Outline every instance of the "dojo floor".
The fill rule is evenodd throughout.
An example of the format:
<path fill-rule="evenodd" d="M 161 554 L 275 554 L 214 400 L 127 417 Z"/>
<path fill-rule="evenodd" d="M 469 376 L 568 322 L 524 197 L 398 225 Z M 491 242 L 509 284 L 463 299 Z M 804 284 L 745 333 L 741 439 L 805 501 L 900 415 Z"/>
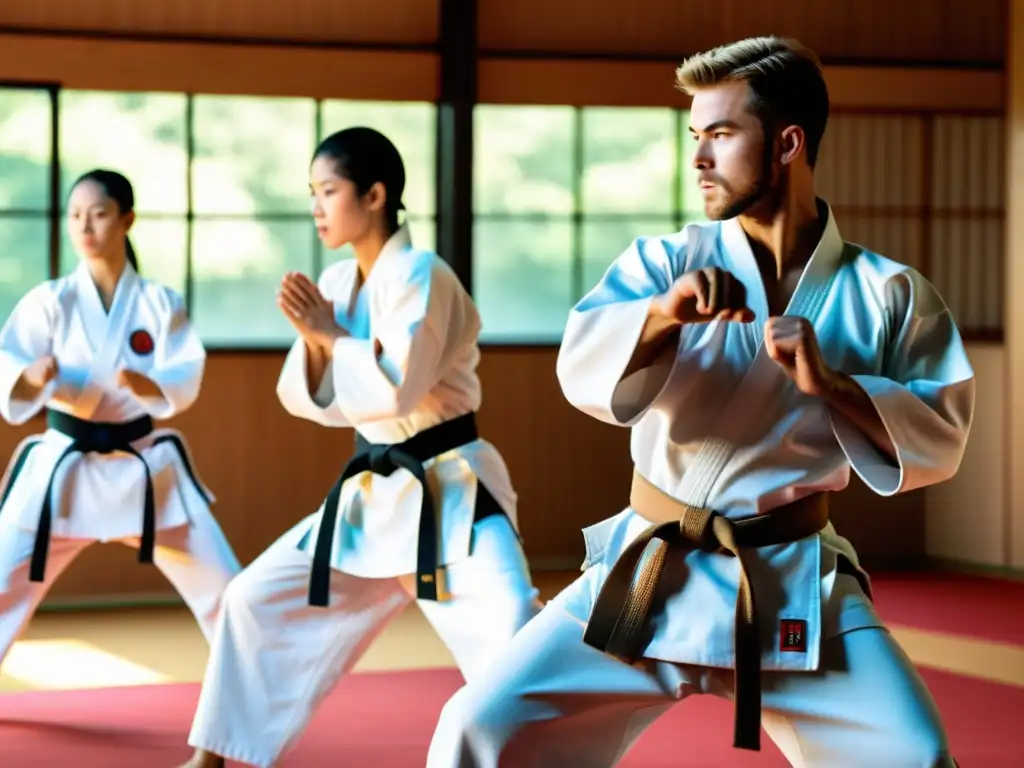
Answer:
<path fill-rule="evenodd" d="M 180 606 L 40 612 L 0 668 L 0 692 L 27 690 L 65 689 L 201 681 L 207 653 L 206 645 L 190 613 Z M 915 663 L 951 672 L 1024 687 L 1024 645 L 902 625 L 889 619 L 891 629 Z M 453 666 L 452 658 L 414 604 L 386 629 L 357 665 L 356 671 L 411 669 Z M 574 573 L 538 573 L 535 578 L 544 599 L 549 598 L 574 577 Z M 1020 605 L 1006 606 L 1007 611 L 1020 612 Z"/>

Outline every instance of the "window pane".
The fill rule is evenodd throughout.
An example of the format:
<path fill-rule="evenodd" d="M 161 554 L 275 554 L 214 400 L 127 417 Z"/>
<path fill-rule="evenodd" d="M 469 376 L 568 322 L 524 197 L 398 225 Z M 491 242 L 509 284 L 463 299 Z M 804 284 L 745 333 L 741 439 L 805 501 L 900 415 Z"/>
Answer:
<path fill-rule="evenodd" d="M 474 226 L 473 293 L 483 321 L 481 340 L 490 342 L 539 343 L 560 340 L 569 311 L 574 303 L 572 282 L 573 226 L 569 220 L 543 222 L 476 219 Z"/>
<path fill-rule="evenodd" d="M 409 222 L 410 235 L 413 244 L 418 248 L 430 251 L 436 251 L 436 222 L 434 218 L 424 218 L 410 217 Z"/>
<path fill-rule="evenodd" d="M 193 123 L 195 157 L 193 167 L 193 203 L 195 214 L 241 215 L 309 212 L 309 166 L 315 146 L 315 102 L 310 99 L 198 95 L 194 100 Z"/>
<path fill-rule="evenodd" d="M 637 237 L 668 234 L 675 231 L 675 221 L 670 217 L 659 218 L 645 217 L 630 217 L 611 220 L 584 220 L 581 230 L 582 246 L 582 285 L 575 299 L 579 300 L 599 282 L 610 265 Z"/>
<path fill-rule="evenodd" d="M 242 346 L 287 345 L 296 336 L 294 331 L 275 303 L 276 290 L 285 271 L 296 270 L 312 276 L 314 247 L 310 221 L 304 218 L 300 221 L 237 221 L 197 220 L 193 226 L 193 259 L 194 289 L 192 305 L 192 318 L 204 342 L 212 346 Z"/>
<path fill-rule="evenodd" d="M 5 322 L 16 304 L 29 290 L 49 278 L 49 240 L 50 224 L 46 215 L 28 216 L 0 215 L 0 323 Z"/>
<path fill-rule="evenodd" d="M 186 130 L 187 97 L 183 94 L 124 92 L 62 91 L 60 95 L 60 141 L 63 207 L 76 179 L 83 173 L 95 168 L 106 168 L 123 173 L 133 185 L 138 213 L 185 214 L 188 209 L 187 178 L 188 168 Z"/>
<path fill-rule="evenodd" d="M 423 250 L 434 251 L 436 242 L 436 226 L 434 217 L 422 218 L 410 216 L 408 220 L 411 240 L 414 246 Z M 354 257 L 354 252 L 350 243 L 337 250 L 329 250 L 317 239 L 317 246 L 320 250 L 320 263 L 325 267 L 334 262 Z"/>
<path fill-rule="evenodd" d="M 474 145 L 474 211 L 484 213 L 511 212 L 536 212 L 552 214 L 566 214 L 574 211 L 574 109 L 567 106 L 515 106 L 481 105 L 474 109 L 475 140 Z"/>
<path fill-rule="evenodd" d="M 676 111 L 669 109 L 621 108 L 585 108 L 582 112 L 583 167 L 581 208 L 586 212 L 642 212 L 652 214 L 671 214 L 675 209 L 674 189 L 677 167 Z"/>
<path fill-rule="evenodd" d="M 188 228 L 187 219 L 148 219 L 141 216 L 136 219 L 129 236 L 137 256 L 142 275 L 177 291 L 184 297 L 186 289 L 186 269 Z M 62 275 L 70 273 L 78 265 L 78 257 L 73 248 L 67 233 L 67 227 L 62 228 L 60 259 L 60 271 Z"/>
<path fill-rule="evenodd" d="M 426 102 L 391 102 L 348 100 L 325 100 L 321 106 L 322 138 L 346 127 L 364 126 L 376 129 L 388 137 L 402 155 L 406 171 L 406 185 L 403 197 L 407 210 L 414 214 L 431 215 L 435 212 L 436 166 L 436 105 Z"/>
<path fill-rule="evenodd" d="M 45 211 L 49 209 L 51 148 L 52 135 L 51 126 L 52 111 L 49 93 L 41 90 L 15 89 L 0 89 L 0 208 L 10 210 Z M 6 253 L 1 258 L 10 258 Z"/>

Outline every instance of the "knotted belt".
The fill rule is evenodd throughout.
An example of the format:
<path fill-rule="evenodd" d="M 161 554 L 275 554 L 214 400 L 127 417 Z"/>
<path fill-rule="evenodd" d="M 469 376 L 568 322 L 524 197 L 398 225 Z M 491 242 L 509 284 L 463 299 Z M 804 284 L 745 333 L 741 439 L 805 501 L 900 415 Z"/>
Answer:
<path fill-rule="evenodd" d="M 438 565 L 438 530 L 434 503 L 423 465 L 428 460 L 477 440 L 478 434 L 474 413 L 469 413 L 422 431 L 402 443 L 392 444 L 371 444 L 357 433 L 356 451 L 326 497 L 313 557 L 309 596 L 310 606 L 326 607 L 329 601 L 331 554 L 338 519 L 342 486 L 348 479 L 367 471 L 383 476 L 389 476 L 398 469 L 407 469 L 423 487 L 419 521 L 416 588 L 418 600 L 439 601 L 438 580 L 441 576 Z"/>
<path fill-rule="evenodd" d="M 821 492 L 765 514 L 734 521 L 711 510 L 690 506 L 666 494 L 634 471 L 630 497 L 631 509 L 652 524 L 630 544 L 613 566 L 597 598 L 584 635 L 584 642 L 629 664 L 639 659 L 647 642 L 644 633 L 662 568 L 668 555 L 678 558 L 695 549 L 736 557 L 739 562 L 739 583 L 735 619 L 735 706 L 734 747 L 758 751 L 760 747 L 761 692 L 760 637 L 755 598 L 747 567 L 748 549 L 798 541 L 822 530 L 828 523 L 827 496 Z"/>
<path fill-rule="evenodd" d="M 30 566 L 30 581 L 43 583 L 52 529 L 53 505 L 53 487 L 59 465 L 73 453 L 89 453 L 108 454 L 119 451 L 134 455 L 142 464 L 146 479 L 142 532 L 138 557 L 140 563 L 153 564 L 156 531 L 155 497 L 149 465 L 131 443 L 152 434 L 154 427 L 152 420 L 148 415 L 126 422 L 96 422 L 84 420 L 63 412 L 47 409 L 47 426 L 69 437 L 72 441 L 59 456 L 50 475 L 39 519 Z M 154 439 L 153 445 L 170 441 L 177 451 L 191 480 L 201 495 L 209 501 L 208 495 L 199 483 L 181 440 L 175 434 L 165 434 Z M 1 510 L 32 450 L 42 443 L 36 441 L 27 445 L 17 458 L 8 483 L 0 503 Z"/>

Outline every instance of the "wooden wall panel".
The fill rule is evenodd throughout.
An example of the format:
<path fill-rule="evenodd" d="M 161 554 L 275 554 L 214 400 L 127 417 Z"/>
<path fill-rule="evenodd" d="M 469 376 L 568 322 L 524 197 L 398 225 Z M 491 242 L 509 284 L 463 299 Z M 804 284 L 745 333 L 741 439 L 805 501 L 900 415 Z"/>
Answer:
<path fill-rule="evenodd" d="M 59 82 L 70 88 L 380 99 L 385 100 L 435 100 L 439 97 L 437 55 L 426 53 L 283 48 L 278 46 L 236 45 L 194 42 L 141 42 L 3 34 L 0 27 L 0 81 Z M 674 69 L 672 63 L 548 60 L 484 59 L 479 62 L 479 100 L 483 103 L 666 107 L 687 107 L 688 99 L 673 87 Z M 1005 81 L 1001 72 L 912 68 L 834 66 L 825 68 L 831 99 L 836 110 L 937 111 L 954 112 L 1001 111 L 1005 98 Z"/>
<path fill-rule="evenodd" d="M 0 82 L 57 82 L 68 88 L 133 91 L 157 91 L 274 96 L 424 101 L 438 99 L 438 56 L 429 53 L 307 49 L 290 49 L 277 46 L 240 46 L 194 43 L 129 42 L 0 34 Z"/>
<path fill-rule="evenodd" d="M 519 513 L 528 555 L 535 568 L 577 569 L 585 553 L 580 529 L 615 513 L 627 504 L 631 470 L 627 430 L 601 424 L 571 408 L 561 395 L 555 374 L 555 349 L 485 349 L 480 370 L 486 393 L 479 420 L 482 434 L 502 451 L 519 495 Z M 211 354 L 201 397 L 194 409 L 171 423 L 184 431 L 201 476 L 219 498 L 213 509 L 243 563 L 248 563 L 285 530 L 315 510 L 352 451 L 352 430 L 331 430 L 290 417 L 276 401 L 275 387 L 284 354 Z M 836 498 L 833 515 L 837 529 L 855 543 L 868 564 L 911 564 L 923 554 L 924 528 L 923 494 L 917 492 L 890 499 L 877 499 L 856 480 L 850 490 Z M 133 551 L 116 543 L 90 548 L 52 590 L 49 603 L 173 595 L 157 571 L 135 563 Z M 6 462 L 18 440 L 44 426 L 40 418 L 17 430 L 0 424 L 0 459 Z"/>
<path fill-rule="evenodd" d="M 822 146 L 817 173 L 819 193 L 831 203 L 847 240 L 861 243 L 881 253 L 919 268 L 925 268 L 922 213 L 927 195 L 924 189 L 924 162 L 923 147 L 927 118 L 899 115 L 840 114 L 831 117 Z"/>
<path fill-rule="evenodd" d="M 681 56 L 744 37 L 767 34 L 795 36 L 825 58 L 840 59 L 904 61 L 983 62 L 998 67 L 1005 58 L 1006 1 L 1002 0 L 975 0 L 967 10 L 963 3 L 952 0 L 788 0 L 782 3 L 759 0 L 719 0 L 715 3 L 667 2 L 660 0 L 562 0 L 556 3 L 540 0 L 480 0 L 480 45 L 489 50 L 521 49 L 547 52 L 568 51 L 639 56 Z"/>
<path fill-rule="evenodd" d="M 553 58 L 524 60 L 515 58 L 487 57 L 479 62 L 479 101 L 485 103 L 623 106 L 644 107 L 687 107 L 690 99 L 674 88 L 675 63 L 670 62 L 568 60 Z M 900 113 L 919 111 L 967 112 L 1001 110 L 1005 100 L 1005 79 L 1000 71 L 911 67 L 848 66 L 825 66 L 825 75 L 833 107 L 837 109 L 882 110 Z"/>
<path fill-rule="evenodd" d="M 147 0 L 143 2 L 127 2 L 123 0 L 5 0 L 0 7 L 0 26 L 42 30 L 55 29 L 93 33 L 207 36 L 260 39 L 332 41 L 370 43 L 432 44 L 437 40 L 438 20 L 438 0 L 387 0 L 383 4 L 378 0 L 288 0 Z"/>
<path fill-rule="evenodd" d="M 951 308 L 961 327 L 973 336 L 1000 333 L 1003 320 L 1002 282 L 1004 269 L 1005 163 L 1005 119 L 997 116 L 839 114 L 832 118 L 823 144 L 818 176 L 820 193 L 832 203 L 845 238 L 920 269 L 931 280 Z"/>
<path fill-rule="evenodd" d="M 629 4 L 607 0 L 565 0 L 561 2 L 481 0 L 479 30 L 481 47 L 490 50 L 571 51 L 605 55 L 680 56 L 743 37 L 771 33 L 797 36 L 825 58 L 865 61 L 921 61 L 999 65 L 1005 60 L 1006 1 L 1002 0 L 975 0 L 966 13 L 962 4 L 948 0 L 834 0 L 827 3 L 796 0 L 772 4 L 756 0 L 721 0 L 712 4 L 635 0 Z M 438 0 L 347 0 L 343 4 L 326 0 L 150 0 L 144 3 L 119 0 L 6 0 L 0 9 L 0 26 L 39 30 L 56 29 L 80 32 L 330 41 L 350 43 L 433 44 L 438 37 Z"/>
<path fill-rule="evenodd" d="M 1019 472 L 1024 465 L 1024 302 L 1020 299 L 1024 290 L 1024 205 L 1024 4 L 1011 2 L 1011 16 L 1007 27 L 1011 51 L 1007 67 L 1008 80 L 1007 127 L 1007 155 L 1006 278 L 1004 284 L 1006 323 L 1006 397 L 1001 414 L 1005 422 L 1006 480 L 1004 553 L 1005 563 L 1019 569 L 1024 569 L 1024 473 Z"/>
<path fill-rule="evenodd" d="M 950 115 L 936 118 L 932 145 L 933 175 L 931 203 L 934 212 L 932 236 L 932 274 L 940 291 L 950 296 L 949 302 L 962 323 L 976 327 L 1003 328 L 1004 235 L 1006 206 L 1006 120 L 1001 117 L 971 117 Z"/>

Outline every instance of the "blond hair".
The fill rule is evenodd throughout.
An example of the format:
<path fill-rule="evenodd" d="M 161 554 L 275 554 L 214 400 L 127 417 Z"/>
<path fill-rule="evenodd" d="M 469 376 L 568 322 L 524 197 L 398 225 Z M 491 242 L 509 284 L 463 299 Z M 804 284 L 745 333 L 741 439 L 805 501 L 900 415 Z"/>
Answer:
<path fill-rule="evenodd" d="M 808 163 L 814 167 L 829 115 L 829 99 L 820 61 L 814 52 L 793 39 L 774 36 L 766 36 L 745 39 L 711 49 L 687 58 L 676 70 L 676 87 L 691 96 L 701 90 L 729 82 L 745 82 L 750 87 L 752 112 L 760 117 L 767 132 L 789 125 L 797 125 L 804 130 Z"/>

